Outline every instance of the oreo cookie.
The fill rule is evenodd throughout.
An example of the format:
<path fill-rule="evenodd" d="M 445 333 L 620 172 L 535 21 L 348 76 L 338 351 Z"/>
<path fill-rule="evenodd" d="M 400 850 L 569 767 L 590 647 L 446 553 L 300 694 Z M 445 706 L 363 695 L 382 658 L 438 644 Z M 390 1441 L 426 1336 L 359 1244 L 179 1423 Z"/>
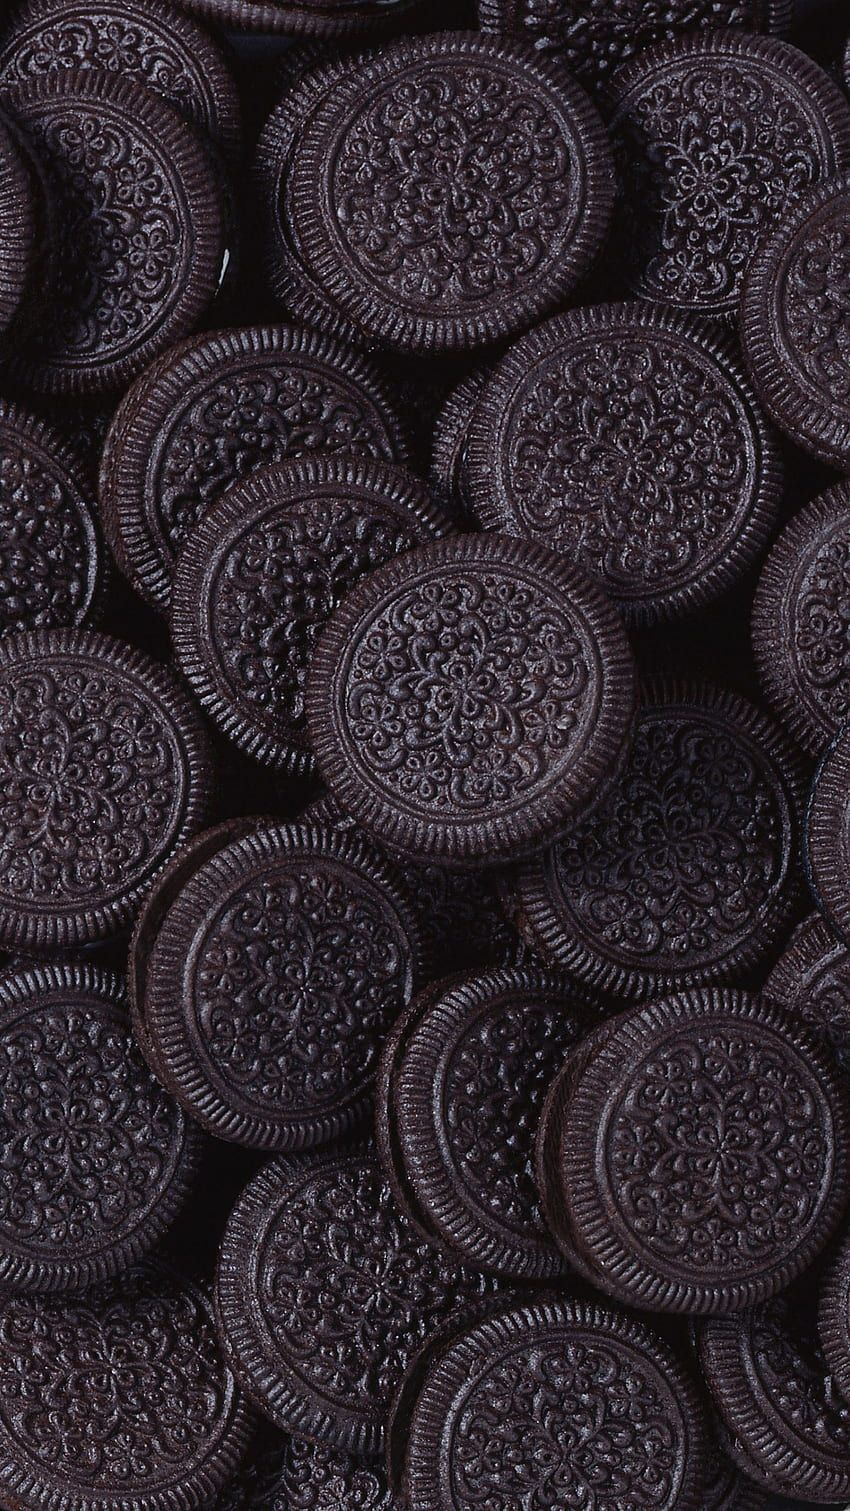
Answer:
<path fill-rule="evenodd" d="M 190 13 L 237 31 L 312 37 L 346 37 L 398 29 L 415 19 L 423 0 L 180 0 L 181 7 Z"/>
<path fill-rule="evenodd" d="M 282 1476 L 282 1495 L 279 1511 L 317 1511 L 326 1506 L 336 1511 L 401 1511 L 400 1503 L 390 1491 L 383 1470 L 379 1465 L 367 1464 L 325 1444 L 319 1445 L 291 1439 Z"/>
<path fill-rule="evenodd" d="M 468 517 L 468 482 L 466 472 L 467 450 L 470 426 L 488 376 L 487 369 L 477 369 L 453 389 L 439 410 L 433 429 L 429 474 L 430 484 L 435 495 L 459 520 Z"/>
<path fill-rule="evenodd" d="M 494 1285 L 482 1275 L 454 1265 L 415 1239 L 398 1212 L 373 1156 L 355 1153 L 315 1155 L 296 1161 L 278 1159 L 267 1164 L 246 1189 L 231 1215 L 221 1248 L 216 1283 L 217 1316 L 225 1354 L 247 1391 L 279 1427 L 301 1438 L 326 1443 L 362 1457 L 380 1453 L 389 1400 L 411 1357 L 435 1326 Z"/>
<path fill-rule="evenodd" d="M 6 330 L 20 312 L 35 273 L 38 253 L 39 211 L 32 168 L 25 147 L 9 123 L 0 118 L 0 332 Z"/>
<path fill-rule="evenodd" d="M 147 887 L 174 851 L 202 825 L 211 795 L 212 769 L 206 735 L 193 706 L 173 674 L 125 643 L 79 630 L 43 630 L 0 638 L 0 941 L 8 949 L 40 952 L 89 944 L 112 937 L 128 927 Z"/>
<path fill-rule="evenodd" d="M 850 1099 L 824 1048 L 780 1008 L 738 992 L 692 991 L 633 1011 L 607 1024 L 591 1044 L 566 1061 L 541 1122 L 539 1157 L 547 1214 L 566 1253 L 598 1287 L 626 1304 L 661 1312 L 721 1315 L 747 1308 L 787 1287 L 825 1247 L 842 1218 L 850 1196 Z"/>
<path fill-rule="evenodd" d="M 850 1237 L 846 1232 L 830 1259 L 822 1281 L 818 1311 L 818 1332 L 825 1359 L 837 1388 L 846 1401 L 850 1401 Z"/>
<path fill-rule="evenodd" d="M 850 731 L 845 729 L 837 736 L 820 765 L 811 792 L 805 826 L 805 856 L 810 886 L 817 905 L 833 932 L 844 943 L 850 945 L 850 807 L 848 803 L 848 784 L 850 780 Z"/>
<path fill-rule="evenodd" d="M 706 324 L 676 312 L 635 303 L 587 307 L 556 318 L 522 338 L 496 366 L 476 400 L 461 464 L 473 516 L 481 527 L 535 540 L 562 551 L 589 573 L 621 608 L 628 623 L 643 624 L 687 613 L 718 596 L 745 573 L 767 542 L 778 513 L 782 476 L 778 451 L 730 341 Z"/>
<path fill-rule="evenodd" d="M 407 463 L 410 451 L 386 384 L 370 360 L 305 328 L 272 325 L 201 335 L 171 349 L 136 382 L 119 407 L 106 440 L 100 475 L 100 499 L 107 533 L 118 562 L 139 593 L 157 609 L 168 610 L 176 555 L 206 511 L 232 486 L 259 468 L 296 457 L 348 453 L 378 460 Z"/>
<path fill-rule="evenodd" d="M 187 537 L 177 561 L 171 607 L 171 636 L 176 659 L 202 707 L 220 730 L 253 758 L 291 774 L 304 775 L 314 768 L 305 721 L 305 685 L 313 648 L 324 624 L 355 581 L 422 542 L 448 533 L 450 526 L 421 483 L 406 470 L 383 462 L 344 455 L 296 459 L 255 473 L 232 487 L 207 513 Z"/>
<path fill-rule="evenodd" d="M 747 975 L 768 955 L 792 922 L 801 890 L 797 859 L 803 774 L 795 749 L 779 728 L 743 699 L 707 685 L 682 685 L 655 680 L 644 688 L 633 742 L 623 776 L 594 814 L 520 868 L 514 883 L 516 921 L 532 946 L 599 991 L 637 1000 L 682 987 Z"/>
<path fill-rule="evenodd" d="M 623 761 L 634 711 L 634 673 L 629 649 L 617 615 L 598 590 L 562 556 L 537 545 L 494 536 L 461 536 L 423 547 L 383 566 L 354 588 L 318 637 L 307 686 L 307 722 L 320 773 L 342 808 L 390 848 L 426 860 L 463 868 L 503 862 L 538 847 L 600 799 Z"/>
<path fill-rule="evenodd" d="M 850 365 L 841 313 L 850 289 L 850 252 L 846 249 L 850 227 L 850 173 L 798 196 L 759 246 L 745 276 L 741 305 L 741 334 L 745 358 L 764 406 L 776 423 L 801 447 L 843 471 L 850 470 Z"/>
<path fill-rule="evenodd" d="M 763 989 L 765 997 L 777 1003 L 800 1021 L 827 1049 L 845 1080 L 850 1080 L 850 952 L 831 932 L 822 919 L 811 916 L 796 929 L 790 942 L 768 976 Z"/>
<path fill-rule="evenodd" d="M 776 38 L 751 36 L 734 30 L 696 32 L 655 45 L 625 66 L 613 79 L 609 93 L 609 122 L 624 190 L 618 241 L 628 285 L 634 295 L 697 313 L 735 317 L 743 279 L 761 236 L 775 219 L 784 224 L 785 213 L 810 184 L 833 177 L 850 166 L 850 107 L 835 83 L 804 54 Z"/>

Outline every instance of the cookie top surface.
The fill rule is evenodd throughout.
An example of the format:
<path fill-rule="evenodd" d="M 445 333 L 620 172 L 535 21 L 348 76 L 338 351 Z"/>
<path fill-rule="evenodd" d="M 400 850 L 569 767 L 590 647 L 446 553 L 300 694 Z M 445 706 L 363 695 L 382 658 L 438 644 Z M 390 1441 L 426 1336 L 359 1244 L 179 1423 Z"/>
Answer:
<path fill-rule="evenodd" d="M 46 172 L 52 196 L 53 237 L 64 247 L 51 278 L 49 295 L 27 321 L 26 340 L 16 344 L 9 361 L 16 377 L 37 390 L 64 394 L 106 390 L 124 385 L 165 348 L 187 333 L 204 313 L 218 287 L 227 249 L 222 194 L 212 155 L 204 142 L 167 102 L 134 79 L 96 70 L 59 71 L 3 90 L 2 105 L 20 127 Z"/>
<path fill-rule="evenodd" d="M 187 1504 L 207 1505 L 233 1474 L 247 1446 L 249 1420 L 241 1396 L 217 1349 L 211 1308 L 200 1290 L 165 1267 L 150 1263 L 78 1298 L 5 1297 L 0 1305 L 0 1483 L 7 1498 L 23 1493 L 26 1505 L 52 1511 L 174 1511 Z"/>
<path fill-rule="evenodd" d="M 847 800 L 850 777 L 850 732 L 845 730 L 837 736 L 820 765 L 811 792 L 805 826 L 805 846 L 809 882 L 816 902 L 834 933 L 846 944 L 850 945 L 850 805 Z"/>
<path fill-rule="evenodd" d="M 104 939 L 127 927 L 146 887 L 174 849 L 202 824 L 210 794 L 211 770 L 206 737 L 197 714 L 173 674 L 122 642 L 83 631 L 56 630 L 13 635 L 0 641 L 0 935 L 7 947 L 40 949 L 72 946 Z"/>
<path fill-rule="evenodd" d="M 4 1177 L 0 1194 L 0 1285 L 7 1289 L 37 1291 L 81 1289 L 127 1268 L 154 1246 L 186 1198 L 196 1162 L 197 1141 L 181 1112 L 152 1077 L 137 1051 L 130 1032 L 122 981 L 89 967 L 49 966 L 6 973 L 0 982 L 0 1161 Z"/>
<path fill-rule="evenodd" d="M 850 517 L 850 483 L 840 483 L 805 506 L 791 521 L 774 546 L 762 570 L 753 605 L 752 638 L 760 684 L 773 707 L 799 743 L 814 755 L 822 751 L 850 718 Z"/>
<path fill-rule="evenodd" d="M 377 1465 L 366 1464 L 326 1445 L 316 1445 L 294 1439 L 289 1444 L 282 1480 L 282 1497 L 279 1511 L 400 1511 L 400 1502 L 390 1492 L 383 1469 Z"/>
<path fill-rule="evenodd" d="M 839 1395 L 818 1342 L 813 1318 L 802 1291 L 793 1296 L 776 1298 L 741 1316 L 711 1319 L 701 1326 L 699 1348 L 704 1377 L 727 1431 L 727 1445 L 746 1473 L 777 1493 L 826 1501 L 844 1501 L 850 1493 L 850 1408 Z"/>
<path fill-rule="evenodd" d="M 758 392 L 771 416 L 801 447 L 842 470 L 850 469 L 850 352 L 841 311 L 850 295 L 850 175 L 846 174 L 799 197 L 760 245 L 745 276 L 741 306 L 741 330 L 744 353 Z"/>
<path fill-rule="evenodd" d="M 347 456 L 295 459 L 255 473 L 236 485 L 210 509 L 186 540 L 177 563 L 172 599 L 171 630 L 175 657 L 205 712 L 230 739 L 256 759 L 297 775 L 312 769 L 313 760 L 305 723 L 305 687 L 314 646 L 325 622 L 357 579 L 422 542 L 448 533 L 450 526 L 422 483 L 407 471 L 392 464 Z"/>
<path fill-rule="evenodd" d="M 850 1102 L 825 1049 L 784 1010 L 741 993 L 704 989 L 635 1010 L 613 1021 L 576 1077 L 570 1080 L 547 1139 L 547 1155 L 573 1244 L 594 1272 L 599 1286 L 623 1302 L 660 1311 L 722 1314 L 746 1308 L 784 1288 L 810 1264 L 831 1237 L 850 1196 Z"/>
<path fill-rule="evenodd" d="M 731 30 L 692 33 L 649 49 L 619 71 L 610 86 L 610 126 L 625 190 L 620 239 L 633 294 L 711 315 L 735 315 L 745 270 L 766 227 L 813 182 L 834 176 L 850 165 L 850 108 L 835 83 L 803 53 L 781 41 Z"/>
<path fill-rule="evenodd" d="M 240 111 L 237 90 L 220 50 L 206 32 L 159 0 L 28 0 L 13 16 L 0 51 L 0 85 L 6 86 L 43 76 L 55 70 L 96 69 L 135 78 L 170 101 L 181 115 L 207 132 L 231 157 L 238 152 Z"/>
<path fill-rule="evenodd" d="M 837 1387 L 845 1401 L 850 1401 L 850 1234 L 846 1231 L 831 1257 L 822 1280 L 818 1308 L 818 1333 L 826 1362 Z"/>
<path fill-rule="evenodd" d="M 237 31 L 315 37 L 346 37 L 385 31 L 404 24 L 421 4 L 423 0 L 364 0 L 360 3 L 337 3 L 333 0 L 320 4 L 313 0 L 294 3 L 290 0 L 179 0 L 183 10 Z"/>
<path fill-rule="evenodd" d="M 542 844 L 599 796 L 620 762 L 632 720 L 635 684 L 631 656 L 617 613 L 565 557 L 537 545 L 493 536 L 459 536 L 421 548 L 380 568 L 350 593 L 318 639 L 306 690 L 308 727 L 321 774 L 343 807 L 394 849 L 460 866 L 499 861 Z"/>
<path fill-rule="evenodd" d="M 95 620 L 102 606 L 106 565 L 92 490 L 85 477 L 86 464 L 52 427 L 15 404 L 0 399 L 0 632 L 76 626 Z"/>
<path fill-rule="evenodd" d="M 414 1409 L 408 1455 L 407 1494 L 417 1511 L 509 1504 L 520 1484 L 530 1506 L 588 1504 L 596 1511 L 702 1511 L 703 1438 L 702 1409 L 692 1383 L 669 1348 L 639 1323 L 589 1303 L 551 1300 L 524 1304 L 475 1325 L 444 1350 L 430 1369 Z"/>
<path fill-rule="evenodd" d="M 416 1239 L 400 1214 L 372 1155 L 311 1156 L 296 1162 L 279 1159 L 268 1164 L 246 1189 L 232 1213 L 223 1242 L 216 1281 L 217 1309 L 226 1354 L 238 1378 L 276 1424 L 298 1436 L 324 1441 L 361 1456 L 380 1452 L 389 1400 L 413 1354 L 437 1324 L 462 1305 L 464 1298 L 492 1289 L 493 1281 L 453 1264 Z"/>
<path fill-rule="evenodd" d="M 32 176 L 20 144 L 5 122 L 0 121 L 0 331 L 8 327 L 21 308 L 30 280 L 36 257 L 38 228 L 38 213 Z"/>
<path fill-rule="evenodd" d="M 600 808 L 522 868 L 516 883 L 522 927 L 543 952 L 598 988 L 631 999 L 742 973 L 766 955 L 791 919 L 800 887 L 795 862 L 803 781 L 798 757 L 782 731 L 741 698 L 706 685 L 678 685 L 661 681 L 646 685 L 625 772 Z"/>
<path fill-rule="evenodd" d="M 106 441 L 99 488 L 106 526 L 118 560 L 140 593 L 157 608 L 168 609 L 176 555 L 203 515 L 224 492 L 258 468 L 298 456 L 345 452 L 380 460 L 407 462 L 408 448 L 388 390 L 372 362 L 336 342 L 296 326 L 249 327 L 195 337 L 165 354 L 132 388 L 118 410 Z"/>
<path fill-rule="evenodd" d="M 533 1182 L 533 1143 L 536 1124 L 546 1090 L 569 1050 L 588 1027 L 590 1016 L 566 977 L 523 966 L 446 984 L 445 990 L 426 994 L 427 1005 L 408 1030 L 393 1076 L 392 1108 L 405 1177 L 429 1223 L 470 1263 L 521 1279 L 555 1279 L 563 1273 L 564 1263 L 546 1228 Z"/>
<path fill-rule="evenodd" d="M 332 301 L 375 338 L 397 349 L 430 352 L 478 346 L 502 338 L 532 323 L 566 296 L 588 266 L 606 232 L 614 189 L 605 129 L 592 104 L 558 61 L 538 56 L 522 43 L 457 32 L 403 39 L 350 66 L 304 124 L 291 173 L 289 203 L 294 232 L 305 266 Z"/>
<path fill-rule="evenodd" d="M 786 949 L 770 973 L 764 986 L 764 994 L 800 1019 L 809 1031 L 825 1045 L 845 1079 L 850 1079 L 850 952 L 833 934 L 821 918 L 812 916 L 798 927 Z"/>
<path fill-rule="evenodd" d="M 556 318 L 523 337 L 496 366 L 476 404 L 464 461 L 471 509 L 481 526 L 533 539 L 569 554 L 619 604 L 629 621 L 641 623 L 687 611 L 715 597 L 745 571 L 767 540 L 778 510 L 782 474 L 776 446 L 730 342 L 695 318 L 635 303 L 584 308 Z"/>

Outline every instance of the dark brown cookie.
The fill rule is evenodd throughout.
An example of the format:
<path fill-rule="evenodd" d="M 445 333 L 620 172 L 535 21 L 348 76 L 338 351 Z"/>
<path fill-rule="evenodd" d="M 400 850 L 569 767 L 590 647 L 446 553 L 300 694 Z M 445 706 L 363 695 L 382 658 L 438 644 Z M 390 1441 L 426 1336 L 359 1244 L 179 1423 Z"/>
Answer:
<path fill-rule="evenodd" d="M 610 125 L 625 191 L 619 243 L 633 294 L 710 315 L 735 316 L 743 276 L 763 232 L 811 183 L 832 177 L 850 165 L 850 107 L 835 83 L 805 55 L 784 42 L 730 29 L 694 33 L 650 48 L 618 72 L 610 87 Z"/>
<path fill-rule="evenodd" d="M 122 981 L 105 972 L 82 966 L 49 966 L 9 972 L 0 979 L 0 1235 L 0 1287 L 7 1290 L 80 1290 L 129 1268 L 155 1246 L 185 1201 L 196 1170 L 199 1150 L 198 1135 L 150 1074 L 132 1042 Z"/>
<path fill-rule="evenodd" d="M 19 630 L 78 626 L 96 621 L 102 609 L 107 571 L 106 560 L 85 456 L 76 452 L 55 429 L 18 405 L 0 399 L 0 633 Z"/>
<path fill-rule="evenodd" d="M 292 233 L 306 271 L 332 303 L 377 341 L 393 349 L 430 353 L 481 346 L 521 330 L 562 301 L 586 270 L 606 235 L 614 183 L 604 126 L 588 99 L 557 60 L 540 57 L 522 43 L 455 31 L 392 43 L 374 57 L 349 63 L 301 125 L 285 197 Z"/>
<path fill-rule="evenodd" d="M 799 196 L 760 245 L 745 275 L 741 305 L 741 332 L 744 354 L 758 392 L 771 418 L 803 448 L 843 471 L 850 470 L 850 352 L 842 312 L 850 295 L 850 175 L 845 175 Z"/>
<path fill-rule="evenodd" d="M 808 1288 L 803 1286 L 787 1297 L 779 1297 L 737 1317 L 709 1319 L 700 1329 L 700 1357 L 705 1379 L 726 1430 L 726 1448 L 748 1476 L 775 1493 L 825 1502 L 845 1501 L 850 1494 L 850 1407 L 841 1398 L 818 1343 Z"/>
<path fill-rule="evenodd" d="M 155 356 L 193 328 L 208 308 L 220 282 L 227 255 L 225 213 L 220 176 L 207 145 L 166 101 L 131 78 L 94 70 L 61 71 L 3 90 L 2 105 L 21 129 L 46 171 L 53 200 L 53 238 L 61 247 L 44 300 L 27 320 L 25 338 L 17 339 L 6 355 L 11 372 L 25 386 L 57 394 L 101 391 L 125 385 Z"/>
<path fill-rule="evenodd" d="M 805 854 L 809 883 L 817 905 L 832 930 L 845 944 L 850 945 L 850 801 L 850 729 L 838 735 L 821 763 L 811 792 L 805 826 Z"/>
<path fill-rule="evenodd" d="M 182 116 L 205 131 L 232 158 L 238 155 L 240 144 L 240 108 L 236 86 L 221 50 L 205 31 L 158 0 L 25 0 L 17 9 L 4 35 L 0 58 L 0 86 L 5 87 L 59 70 L 96 69 L 133 77 L 170 101 Z"/>
<path fill-rule="evenodd" d="M 387 386 L 370 360 L 307 329 L 274 325 L 201 335 L 170 350 L 135 383 L 118 409 L 106 441 L 100 475 L 100 498 L 107 533 L 120 565 L 140 593 L 157 609 L 169 608 L 174 564 L 179 549 L 208 509 L 228 488 L 261 467 L 299 456 L 344 452 L 387 461 L 408 462 L 408 447 Z"/>
<path fill-rule="evenodd" d="M 703 1488 L 705 1449 L 702 1405 L 691 1380 L 668 1345 L 635 1320 L 596 1305 L 553 1299 L 519 1305 L 466 1331 L 439 1356 L 428 1373 L 413 1413 L 406 1477 L 407 1501 L 419 1511 L 447 1511 L 448 1505 L 508 1506 L 521 1492 L 529 1506 L 593 1505 L 597 1511 L 649 1511 L 650 1506 L 679 1511 L 704 1511 Z"/>
<path fill-rule="evenodd" d="M 801 1020 L 808 1030 L 827 1047 L 843 1077 L 850 1082 L 850 952 L 831 932 L 821 918 L 813 916 L 800 925 L 794 933 L 788 946 L 770 973 L 764 986 L 764 995 Z"/>
<path fill-rule="evenodd" d="M 450 526 L 422 483 L 403 468 L 379 461 L 343 455 L 295 459 L 258 471 L 228 490 L 186 538 L 176 565 L 171 610 L 171 636 L 176 659 L 203 709 L 225 735 L 255 759 L 292 774 L 311 773 L 314 761 L 305 723 L 305 686 L 313 649 L 324 624 L 356 580 L 417 545 L 448 533 Z"/>
<path fill-rule="evenodd" d="M 838 1389 L 846 1401 L 850 1401 L 850 1235 L 846 1232 L 831 1258 L 821 1282 L 818 1312 L 818 1333 L 828 1367 Z"/>
<path fill-rule="evenodd" d="M 645 686 L 633 743 L 624 774 L 605 802 L 590 818 L 522 867 L 515 882 L 517 919 L 529 940 L 542 952 L 600 990 L 629 998 L 642 998 L 685 985 L 738 978 L 767 956 L 792 920 L 800 892 L 797 857 L 803 772 L 794 749 L 781 730 L 743 699 L 706 685 L 676 685 L 661 681 Z"/>
<path fill-rule="evenodd" d="M 23 144 L 19 141 L 17 132 L 5 121 L 0 120 L 0 331 L 5 330 L 19 312 L 32 280 L 37 258 L 37 240 L 39 228 L 39 208 L 36 201 L 32 170 Z"/>
<path fill-rule="evenodd" d="M 452 391 L 440 410 L 434 425 L 429 474 L 431 487 L 435 495 L 459 516 L 468 515 L 468 484 L 466 472 L 467 448 L 471 423 L 488 376 L 488 369 L 478 369 L 467 377 Z"/>
<path fill-rule="evenodd" d="M 257 0 L 179 0 L 179 4 L 189 13 L 239 31 L 314 37 L 345 37 L 376 33 L 403 27 L 415 19 L 417 11 L 423 8 L 423 0 L 321 0 Z"/>
<path fill-rule="evenodd" d="M 279 1511 L 352 1511 L 401 1511 L 401 1503 L 389 1490 L 384 1471 L 380 1466 L 367 1464 L 327 1445 L 316 1445 L 291 1439 L 282 1479 L 282 1492 Z"/>
<path fill-rule="evenodd" d="M 413 1353 L 442 1320 L 462 1308 L 465 1300 L 491 1290 L 493 1281 L 455 1265 L 417 1241 L 397 1211 L 375 1159 L 367 1154 L 314 1156 L 269 1162 L 245 1190 L 229 1221 L 221 1250 L 216 1285 L 217 1314 L 226 1355 L 242 1384 L 277 1425 L 299 1437 L 325 1442 L 361 1456 L 380 1453 L 389 1400 Z"/>
<path fill-rule="evenodd" d="M 282 1486 L 282 1474 L 288 1455 L 288 1446 L 285 1440 L 266 1424 L 266 1429 L 255 1443 L 247 1460 L 212 1507 L 210 1511 L 289 1511 Z"/>
<path fill-rule="evenodd" d="M 342 807 L 393 849 L 460 867 L 496 863 L 538 847 L 601 797 L 623 761 L 633 717 L 635 673 L 619 618 L 600 592 L 562 556 L 537 545 L 494 536 L 460 536 L 424 547 L 384 566 L 353 589 L 318 639 L 307 685 L 307 724 L 322 776 Z"/>
<path fill-rule="evenodd" d="M 125 643 L 83 631 L 55 629 L 0 638 L 0 938 L 7 948 L 41 951 L 96 942 L 128 928 L 147 887 L 177 847 L 202 826 L 211 792 L 212 773 L 206 736 L 197 713 L 173 674 Z"/>
<path fill-rule="evenodd" d="M 778 512 L 782 474 L 777 448 L 730 341 L 694 318 L 638 302 L 585 308 L 555 318 L 521 339 L 495 367 L 475 405 L 464 462 L 471 512 L 482 527 L 533 539 L 564 552 L 585 569 L 621 607 L 628 622 L 641 624 L 685 613 L 719 595 L 744 573 L 767 542 Z"/>
<path fill-rule="evenodd" d="M 247 1449 L 251 1425 L 250 1414 L 217 1348 L 210 1305 L 201 1290 L 166 1267 L 150 1263 L 79 1298 L 5 1297 L 0 1301 L 0 1376 L 4 1402 L 0 1425 L 0 1484 L 6 1504 L 46 1511 L 165 1511 L 171 1508 L 210 1505 L 234 1473 Z"/>
<path fill-rule="evenodd" d="M 543 1137 L 547 1201 L 560 1208 L 570 1247 L 600 1288 L 625 1303 L 661 1312 L 724 1314 L 751 1306 L 785 1288 L 825 1247 L 841 1219 L 850 1196 L 850 1102 L 841 1079 L 824 1049 L 782 1009 L 741 993 L 708 989 L 690 992 L 628 1013 L 608 1024 L 589 1053 L 566 1061 L 565 1088 Z"/>
<path fill-rule="evenodd" d="M 414 913 L 391 867 L 361 837 L 312 826 L 263 824 L 223 845 L 201 861 L 175 895 L 160 923 L 148 961 L 141 1013 L 154 1067 L 187 1111 L 220 1137 L 259 1148 L 288 1150 L 313 1147 L 347 1133 L 368 1112 L 371 1086 L 384 1036 L 413 993 L 422 964 Z"/>

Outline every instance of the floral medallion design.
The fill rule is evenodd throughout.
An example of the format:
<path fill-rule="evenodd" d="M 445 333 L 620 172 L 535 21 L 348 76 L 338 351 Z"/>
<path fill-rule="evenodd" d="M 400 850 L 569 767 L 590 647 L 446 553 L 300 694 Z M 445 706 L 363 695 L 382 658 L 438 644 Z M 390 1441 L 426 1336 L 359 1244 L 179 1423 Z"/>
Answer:
<path fill-rule="evenodd" d="M 310 1444 L 293 1439 L 288 1452 L 279 1511 L 399 1511 L 398 1503 L 387 1487 L 385 1475 L 376 1467 L 364 1464 L 332 1448 Z"/>
<path fill-rule="evenodd" d="M 838 1454 L 845 1465 L 850 1452 L 850 1407 L 837 1390 L 817 1341 L 814 1318 L 808 1327 L 797 1325 L 789 1303 L 783 1296 L 755 1310 L 743 1334 L 742 1348 L 748 1375 L 753 1378 L 771 1416 L 781 1410 L 781 1418 L 813 1453 Z"/>
<path fill-rule="evenodd" d="M 90 605 L 98 566 L 98 547 L 91 515 L 67 472 L 41 448 L 29 447 L 13 434 L 5 438 L 0 430 L 0 631 L 79 625 Z"/>
<path fill-rule="evenodd" d="M 845 195 L 838 195 L 802 225 L 783 263 L 772 300 L 778 315 L 777 322 L 782 358 L 809 391 L 813 390 L 819 402 L 845 414 L 850 400 L 850 326 L 845 315 L 850 294 L 850 199 Z"/>
<path fill-rule="evenodd" d="M 672 1036 L 630 1073 L 624 1091 L 608 1114 L 604 1129 L 605 1186 L 631 1241 L 675 1273 L 724 1281 L 769 1265 L 778 1253 L 796 1251 L 820 1215 L 832 1179 L 833 1116 L 816 1072 L 793 1047 L 775 1036 L 715 1028 L 708 1032 L 693 1028 L 679 1037 Z"/>
<path fill-rule="evenodd" d="M 836 523 L 817 543 L 802 567 L 791 607 L 793 654 L 798 670 L 798 695 L 815 708 L 818 723 L 833 731 L 840 729 L 850 719 L 850 522 Z"/>

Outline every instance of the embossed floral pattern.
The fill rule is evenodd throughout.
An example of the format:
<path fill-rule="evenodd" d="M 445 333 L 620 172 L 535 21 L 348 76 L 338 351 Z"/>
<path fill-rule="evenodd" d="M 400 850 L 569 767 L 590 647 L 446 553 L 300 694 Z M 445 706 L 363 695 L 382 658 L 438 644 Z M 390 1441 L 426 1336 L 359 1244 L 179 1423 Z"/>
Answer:
<path fill-rule="evenodd" d="M 530 284 L 550 265 L 576 213 L 576 149 L 542 92 L 538 100 L 496 65 L 407 69 L 351 120 L 335 160 L 333 194 L 339 230 L 367 278 L 412 308 L 431 310 L 459 309 Z"/>
<path fill-rule="evenodd" d="M 26 667 L 6 672 L 0 684 L 0 892 L 30 902 L 43 898 L 64 905 L 102 893 L 115 895 L 131 886 L 166 844 L 175 825 L 180 754 L 176 737 L 163 712 L 136 686 L 80 661 L 56 672 Z"/>
<path fill-rule="evenodd" d="M 284 1482 L 286 1511 L 373 1511 L 398 1511 L 398 1503 L 388 1489 L 385 1477 L 379 1469 L 365 1465 L 332 1448 L 303 1443 L 293 1439 L 289 1450 Z M 284 1511 L 284 1503 L 281 1497 L 280 1511 Z"/>
<path fill-rule="evenodd" d="M 137 1271 L 111 1290 L 91 1292 L 79 1299 L 7 1298 L 0 1309 L 0 1423 L 27 1457 L 54 1475 L 66 1494 L 69 1485 L 129 1496 L 188 1472 L 218 1435 L 227 1402 L 223 1374 L 218 1371 L 211 1319 L 192 1293 L 153 1271 Z"/>
<path fill-rule="evenodd" d="M 779 1298 L 754 1311 L 748 1330 L 746 1350 L 754 1374 L 773 1412 L 779 1410 L 784 1421 L 817 1452 L 838 1453 L 845 1459 L 850 1452 L 850 1405 L 843 1400 L 836 1388 L 816 1339 L 814 1319 L 808 1328 L 796 1325 L 786 1300 Z"/>
<path fill-rule="evenodd" d="M 458 1414 L 452 1438 L 452 1490 L 454 1503 L 465 1510 L 548 1511 L 554 1507 L 591 1511 L 666 1511 L 675 1504 L 680 1481 L 675 1424 L 676 1405 L 654 1369 L 642 1363 L 636 1351 L 575 1330 L 559 1340 L 550 1338 L 505 1356 L 476 1378 Z"/>
<path fill-rule="evenodd" d="M 812 385 L 822 402 L 824 395 L 831 406 L 845 412 L 850 399 L 850 326 L 845 315 L 850 297 L 850 220 L 845 197 L 840 197 L 811 224 L 804 227 L 782 269 L 774 299 L 779 315 L 779 332 L 785 363 L 800 372 L 807 386 Z"/>
<path fill-rule="evenodd" d="M 453 569 L 436 580 L 427 578 L 377 613 L 352 653 L 346 714 L 360 762 L 372 768 L 397 801 L 424 812 L 468 816 L 513 808 L 522 796 L 544 787 L 565 760 L 572 761 L 584 735 L 588 714 L 598 690 L 598 673 L 578 619 L 571 622 L 550 591 L 516 576 Z"/>
<path fill-rule="evenodd" d="M 793 643 L 795 659 L 800 669 L 803 697 L 815 704 L 819 718 L 836 731 L 850 719 L 850 528 L 839 526 L 820 542 L 800 579 L 793 610 Z"/>
<path fill-rule="evenodd" d="M 0 631 L 78 625 L 88 604 L 93 559 L 96 549 L 92 524 L 68 478 L 41 456 L 13 440 L 11 444 L 0 440 Z"/>
<path fill-rule="evenodd" d="M 556 48 L 563 53 L 569 69 L 590 83 L 602 82 L 633 54 L 668 36 L 698 28 L 717 28 L 729 26 L 751 26 L 753 22 L 753 0 L 590 0 L 514 0 L 520 17 L 522 33 L 535 45 Z"/>

